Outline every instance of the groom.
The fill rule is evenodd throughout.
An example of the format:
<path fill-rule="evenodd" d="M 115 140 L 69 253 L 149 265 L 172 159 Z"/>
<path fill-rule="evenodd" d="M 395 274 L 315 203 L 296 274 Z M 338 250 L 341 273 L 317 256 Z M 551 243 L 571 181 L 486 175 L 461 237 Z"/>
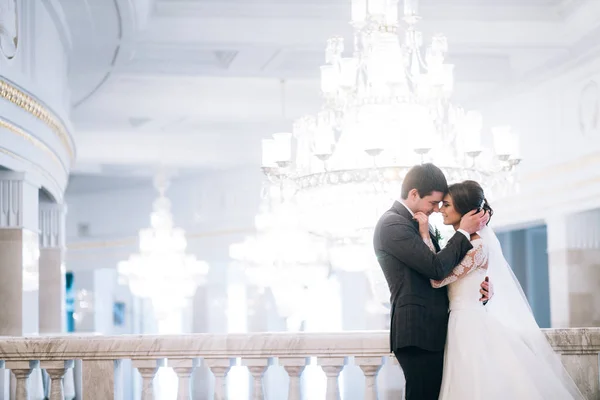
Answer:
<path fill-rule="evenodd" d="M 441 251 L 435 235 L 430 234 L 437 252 L 433 253 L 420 236 L 417 222 L 414 218 L 415 213 L 423 213 L 428 216 L 439 211 L 439 205 L 448 189 L 447 181 L 442 171 L 431 163 L 414 166 L 407 174 L 402 185 L 401 200 L 395 202 L 390 210 L 386 211 L 377 223 L 374 233 L 374 249 L 388 284 L 391 294 L 390 345 L 403 370 L 406 381 L 405 400 L 437 400 L 441 386 L 444 352 L 448 322 L 448 298 L 446 288 L 433 289 L 429 279 L 442 280 L 457 266 L 471 248 L 470 235 L 482 229 L 490 219 L 487 214 L 470 212 L 462 218 L 459 229 Z M 483 302 L 488 300 L 488 283 L 483 281 L 481 290 Z"/>

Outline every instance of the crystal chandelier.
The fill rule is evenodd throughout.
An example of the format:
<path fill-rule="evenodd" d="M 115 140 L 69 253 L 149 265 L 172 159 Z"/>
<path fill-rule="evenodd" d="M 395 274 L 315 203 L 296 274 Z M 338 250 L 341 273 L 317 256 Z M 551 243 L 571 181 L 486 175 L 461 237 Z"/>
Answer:
<path fill-rule="evenodd" d="M 427 48 L 423 49 L 423 37 L 418 28 L 418 0 L 404 0 L 402 24 L 398 19 L 399 0 L 352 0 L 352 26 L 354 30 L 354 48 L 351 56 L 344 56 L 345 45 L 342 37 L 334 37 L 328 40 L 326 51 L 326 63 L 321 69 L 322 108 L 316 115 L 302 117 L 293 124 L 293 133 L 278 133 L 263 141 L 263 170 L 283 201 L 292 200 L 304 228 L 315 234 L 332 239 L 342 246 L 362 244 L 382 211 L 399 196 L 401 183 L 409 168 L 421 162 L 432 162 L 441 167 L 450 182 L 472 179 L 481 183 L 489 198 L 505 197 L 517 190 L 516 167 L 520 162 L 518 136 L 508 127 L 492 127 L 493 146 L 482 146 L 483 119 L 479 112 L 463 110 L 450 101 L 454 86 L 453 66 L 444 59 L 449 46 L 445 36 L 435 35 Z M 294 138 L 295 153 L 291 152 Z"/>
<path fill-rule="evenodd" d="M 247 237 L 243 242 L 232 244 L 229 250 L 230 258 L 243 267 L 249 283 L 263 289 L 269 289 L 273 293 L 279 315 L 290 320 L 301 321 L 306 298 L 313 286 L 327 279 L 330 273 L 326 242 L 300 230 L 296 214 L 289 208 L 290 204 L 273 202 L 267 197 L 261 205 L 260 212 L 255 218 L 256 235 Z"/>
<path fill-rule="evenodd" d="M 167 174 L 159 173 L 154 180 L 154 184 L 159 193 L 159 197 L 153 202 L 153 211 L 150 218 L 151 227 L 139 231 L 139 253 L 131 255 L 129 259 L 118 264 L 118 271 L 120 276 L 129 286 L 133 294 L 138 297 L 150 299 L 159 318 L 166 316 L 174 311 L 178 311 L 186 305 L 186 301 L 193 296 L 198 285 L 203 282 L 209 270 L 207 262 L 197 260 L 195 256 L 185 253 L 187 245 L 185 233 L 182 229 L 174 227 L 170 201 L 165 195 L 168 185 Z"/>

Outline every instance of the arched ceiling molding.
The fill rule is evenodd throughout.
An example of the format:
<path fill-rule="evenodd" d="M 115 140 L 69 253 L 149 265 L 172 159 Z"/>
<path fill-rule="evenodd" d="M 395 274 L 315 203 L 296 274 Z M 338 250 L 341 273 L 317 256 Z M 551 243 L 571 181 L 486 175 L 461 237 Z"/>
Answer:
<path fill-rule="evenodd" d="M 114 9 L 114 17 L 117 23 L 117 39 L 111 59 L 106 67 L 105 72 L 100 78 L 93 88 L 80 98 L 74 101 L 73 107 L 78 107 L 101 89 L 110 79 L 119 66 L 131 60 L 133 54 L 136 34 L 140 28 L 144 26 L 149 16 L 153 1 L 149 0 L 113 0 L 105 3 Z"/>

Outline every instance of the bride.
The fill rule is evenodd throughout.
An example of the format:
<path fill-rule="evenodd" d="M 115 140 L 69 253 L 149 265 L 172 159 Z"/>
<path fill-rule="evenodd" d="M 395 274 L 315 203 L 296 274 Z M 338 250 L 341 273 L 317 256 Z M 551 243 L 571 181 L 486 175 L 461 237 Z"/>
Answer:
<path fill-rule="evenodd" d="M 440 281 L 430 281 L 434 288 L 448 286 L 450 309 L 440 400 L 503 400 L 508 399 L 547 400 L 552 399 L 563 400 L 584 398 L 563 367 L 559 357 L 553 350 L 537 324 L 521 287 L 504 257 L 498 240 L 491 228 L 487 227 L 471 237 L 472 248 L 449 276 Z M 485 209 L 490 216 L 494 213 L 485 198 L 483 188 L 475 181 L 466 181 L 450 186 L 441 208 L 445 225 L 453 225 L 456 230 L 463 215 L 474 209 Z M 494 295 L 485 306 L 480 302 L 479 290 L 481 282 L 487 276 L 494 286 Z M 429 233 L 428 217 L 419 213 L 414 216 L 419 223 L 419 231 L 426 244 L 435 252 Z"/>

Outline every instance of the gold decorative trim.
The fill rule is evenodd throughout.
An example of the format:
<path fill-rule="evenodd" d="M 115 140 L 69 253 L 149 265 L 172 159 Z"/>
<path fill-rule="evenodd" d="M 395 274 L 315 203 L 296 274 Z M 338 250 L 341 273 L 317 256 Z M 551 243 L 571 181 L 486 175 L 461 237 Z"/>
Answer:
<path fill-rule="evenodd" d="M 43 151 L 49 155 L 55 163 L 60 166 L 67 175 L 69 172 L 56 153 L 49 148 L 45 143 L 38 139 L 21 128 L 4 119 L 0 118 L 0 127 L 4 128 L 16 134 L 33 145 L 35 147 Z"/>
<path fill-rule="evenodd" d="M 53 176 L 48 173 L 42 166 L 4 148 L 0 147 L 0 153 L 4 154 L 16 160 L 24 163 L 29 164 L 35 169 L 43 176 L 53 183 L 58 191 L 58 194 L 60 194 L 60 198 L 57 199 L 58 202 L 62 202 L 62 188 Z"/>
<path fill-rule="evenodd" d="M 36 99 L 4 80 L 0 80 L 0 97 L 5 99 L 21 108 L 35 117 L 50 128 L 58 137 L 68 154 L 72 163 L 74 160 L 74 151 L 71 145 L 70 137 L 64 124 L 50 111 L 46 108 Z"/>

